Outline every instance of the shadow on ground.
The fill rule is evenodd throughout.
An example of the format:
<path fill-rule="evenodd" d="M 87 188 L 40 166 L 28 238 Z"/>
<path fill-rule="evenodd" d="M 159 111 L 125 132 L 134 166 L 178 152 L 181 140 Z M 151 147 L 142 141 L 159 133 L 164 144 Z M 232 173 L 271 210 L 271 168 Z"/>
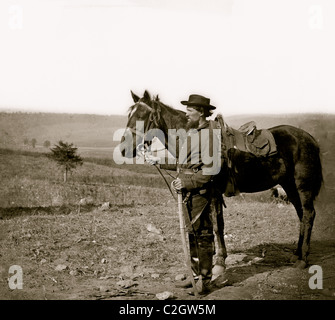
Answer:
<path fill-rule="evenodd" d="M 203 299 L 218 300 L 239 300 L 243 299 L 272 300 L 311 300 L 309 299 L 324 300 L 335 299 L 335 241 L 318 241 L 316 240 L 312 242 L 311 253 L 309 259 L 309 265 L 304 270 L 294 268 L 290 260 L 295 247 L 288 244 L 278 244 L 270 243 L 257 246 L 242 253 L 232 253 L 227 259 L 227 268 L 226 275 L 229 281 L 224 286 L 220 286 L 220 277 L 216 281 L 216 286 L 213 291 Z M 319 265 L 322 269 L 322 278 L 321 282 L 322 288 L 311 289 L 309 286 L 309 281 L 316 283 L 315 279 L 310 280 L 314 273 L 309 273 L 309 267 L 312 265 Z"/>

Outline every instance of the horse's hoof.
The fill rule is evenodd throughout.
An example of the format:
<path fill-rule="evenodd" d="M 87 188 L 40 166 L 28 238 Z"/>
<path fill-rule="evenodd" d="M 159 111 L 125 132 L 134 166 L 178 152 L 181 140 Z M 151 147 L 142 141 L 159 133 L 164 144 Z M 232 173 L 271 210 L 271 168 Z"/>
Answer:
<path fill-rule="evenodd" d="M 299 269 L 305 269 L 307 267 L 307 263 L 303 260 L 298 260 L 294 263 L 293 267 Z"/>
<path fill-rule="evenodd" d="M 226 268 L 225 266 L 219 265 L 214 265 L 214 267 L 212 269 L 212 281 L 219 277 L 220 276 L 224 274 L 225 274 Z"/>
<path fill-rule="evenodd" d="M 224 273 L 218 276 L 213 279 L 213 276 L 211 282 L 211 286 L 214 288 L 221 288 L 225 286 L 229 285 L 229 279 L 227 273 Z"/>

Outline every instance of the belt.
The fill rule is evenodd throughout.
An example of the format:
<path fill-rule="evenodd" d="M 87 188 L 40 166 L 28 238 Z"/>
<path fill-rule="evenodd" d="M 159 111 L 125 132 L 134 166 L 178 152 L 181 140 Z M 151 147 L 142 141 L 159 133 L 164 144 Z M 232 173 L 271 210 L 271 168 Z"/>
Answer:
<path fill-rule="evenodd" d="M 199 171 L 199 169 L 197 168 L 192 169 L 184 168 L 179 168 L 179 173 L 188 174 L 193 174 Z"/>
<path fill-rule="evenodd" d="M 198 195 L 203 195 L 207 193 L 209 191 L 206 189 L 196 189 L 191 191 L 192 195 L 196 195 L 200 194 Z"/>
<path fill-rule="evenodd" d="M 186 196 L 185 194 L 183 202 L 186 203 L 189 199 L 192 196 L 199 195 L 203 195 L 207 193 L 208 193 L 208 189 L 203 188 L 201 189 L 194 189 L 186 193 Z"/>

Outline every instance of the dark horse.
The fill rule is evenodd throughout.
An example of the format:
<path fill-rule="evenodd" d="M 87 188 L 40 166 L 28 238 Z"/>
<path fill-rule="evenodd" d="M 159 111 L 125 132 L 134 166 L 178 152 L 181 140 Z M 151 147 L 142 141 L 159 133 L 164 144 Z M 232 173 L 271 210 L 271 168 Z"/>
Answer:
<path fill-rule="evenodd" d="M 280 125 L 269 129 L 273 135 L 277 146 L 277 154 L 262 158 L 248 158 L 248 154 L 234 149 L 230 150 L 235 153 L 234 157 L 235 161 L 236 181 L 238 187 L 241 192 L 251 193 L 267 190 L 278 184 L 282 186 L 286 193 L 289 200 L 295 208 L 300 221 L 300 229 L 297 249 L 292 259 L 296 267 L 304 268 L 307 264 L 307 258 L 309 253 L 311 233 L 315 216 L 314 201 L 319 193 L 322 183 L 322 171 L 319 146 L 313 137 L 301 129 L 287 125 Z M 144 139 L 145 134 L 149 129 L 159 129 L 164 133 L 164 137 L 158 137 L 168 149 L 168 129 L 182 129 L 186 127 L 187 120 L 184 112 L 165 105 L 156 97 L 152 99 L 149 93 L 145 91 L 144 96 L 140 98 L 131 92 L 135 104 L 130 107 L 127 126 L 121 145 L 127 150 L 122 150 L 123 156 L 136 157 L 137 147 Z M 136 121 L 143 121 L 145 129 L 144 135 L 136 137 Z M 225 259 L 227 255 L 223 235 L 223 230 L 219 230 L 219 237 L 221 241 L 221 253 Z M 132 137 L 132 146 L 124 145 L 127 135 Z M 224 165 L 221 170 L 229 170 Z"/>

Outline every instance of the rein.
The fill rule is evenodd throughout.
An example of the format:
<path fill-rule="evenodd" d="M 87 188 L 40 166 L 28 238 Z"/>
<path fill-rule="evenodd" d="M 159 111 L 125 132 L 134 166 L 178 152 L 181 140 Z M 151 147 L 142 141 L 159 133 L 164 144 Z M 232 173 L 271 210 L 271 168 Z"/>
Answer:
<path fill-rule="evenodd" d="M 143 157 L 145 152 L 149 152 L 149 150 L 150 146 L 148 144 L 145 139 L 147 132 L 151 129 L 158 128 L 159 126 L 159 122 L 161 118 L 160 111 L 161 113 L 161 109 L 160 107 L 156 109 L 152 106 L 151 107 L 146 104 L 142 103 L 144 102 L 140 102 L 137 104 L 143 104 L 148 108 L 151 110 L 151 111 L 148 118 L 145 130 L 143 134 L 141 134 L 142 138 L 142 143 L 137 146 L 137 150 Z M 170 185 L 163 174 L 161 170 L 157 164 L 153 165 L 156 167 L 159 173 L 164 180 L 171 194 L 176 201 L 177 201 L 176 195 L 173 192 Z M 138 134 L 135 129 L 131 128 L 127 128 L 133 133 Z M 156 150 L 156 151 L 160 151 L 165 150 L 165 148 L 160 150 Z M 169 175 L 174 178 L 170 173 Z M 152 100 L 152 104 L 154 103 Z"/>

